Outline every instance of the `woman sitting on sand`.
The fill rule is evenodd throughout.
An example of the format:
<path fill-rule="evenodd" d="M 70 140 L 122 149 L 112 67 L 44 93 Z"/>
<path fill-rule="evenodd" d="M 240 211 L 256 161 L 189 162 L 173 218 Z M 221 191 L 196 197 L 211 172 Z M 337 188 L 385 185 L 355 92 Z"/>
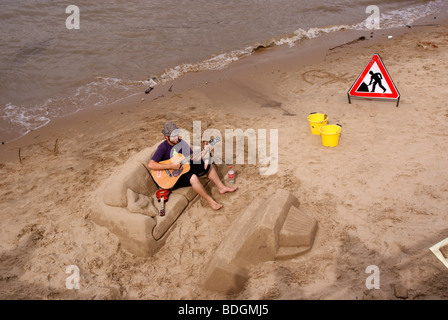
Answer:
<path fill-rule="evenodd" d="M 207 192 L 198 177 L 206 174 L 209 179 L 217 185 L 220 194 L 237 191 L 237 187 L 231 188 L 224 185 L 221 181 L 215 169 L 201 158 L 201 163 L 190 163 L 190 170 L 180 176 L 180 177 L 173 187 L 173 189 L 189 186 L 193 187 L 194 191 L 206 200 L 214 210 L 218 210 L 222 208 L 222 204 L 217 203 Z M 192 149 L 175 134 L 180 129 L 172 122 L 166 122 L 162 131 L 166 140 L 160 144 L 150 161 L 147 167 L 151 170 L 180 170 L 182 165 L 178 163 L 163 164 L 158 162 L 170 159 L 175 155 L 184 151 L 192 155 Z M 182 148 L 187 148 L 189 149 L 182 150 Z"/>

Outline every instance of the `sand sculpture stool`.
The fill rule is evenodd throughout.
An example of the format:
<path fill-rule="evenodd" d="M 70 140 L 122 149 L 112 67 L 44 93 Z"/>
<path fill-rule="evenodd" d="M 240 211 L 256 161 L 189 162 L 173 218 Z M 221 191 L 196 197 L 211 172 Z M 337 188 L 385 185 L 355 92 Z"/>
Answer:
<path fill-rule="evenodd" d="M 249 277 L 247 267 L 256 263 L 278 259 L 289 259 L 305 253 L 311 249 L 317 229 L 317 221 L 299 210 L 299 201 L 289 192 L 285 190 L 279 190 L 267 200 L 255 199 L 234 222 L 228 234 L 216 251 L 206 268 L 204 285 L 206 289 L 230 293 L 241 291 Z"/>

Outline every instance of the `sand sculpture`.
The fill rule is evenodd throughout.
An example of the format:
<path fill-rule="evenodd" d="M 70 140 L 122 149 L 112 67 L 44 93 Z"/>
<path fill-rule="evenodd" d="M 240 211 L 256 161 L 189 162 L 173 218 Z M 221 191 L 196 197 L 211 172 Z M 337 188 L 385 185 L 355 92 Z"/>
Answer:
<path fill-rule="evenodd" d="M 276 259 L 289 259 L 305 253 L 311 249 L 317 229 L 317 221 L 299 210 L 299 200 L 286 190 L 279 189 L 276 193 L 266 200 L 256 198 L 234 222 L 226 237 L 216 251 L 206 268 L 204 285 L 206 289 L 230 293 L 241 291 L 249 277 L 248 267 L 253 264 Z"/>
<path fill-rule="evenodd" d="M 286 190 L 280 189 L 267 200 L 255 198 L 234 222 L 226 237 L 216 251 L 206 269 L 204 287 L 211 290 L 233 293 L 241 290 L 248 279 L 248 267 L 253 264 L 276 259 L 289 259 L 311 250 L 317 228 L 317 221 L 299 210 L 299 200 Z M 166 215 L 160 216 L 156 193 L 158 188 L 151 177 L 146 165 L 157 148 L 158 144 L 145 149 L 132 157 L 123 165 L 119 167 L 96 191 L 93 196 L 94 202 L 92 220 L 99 225 L 107 227 L 111 232 L 118 236 L 124 249 L 138 256 L 149 257 L 155 254 L 164 244 L 177 219 L 198 195 L 189 187 L 173 190 L 165 205 Z M 218 171 L 222 177 L 225 166 L 219 166 Z M 209 183 L 209 179 L 199 178 L 205 184 Z"/>
<path fill-rule="evenodd" d="M 447 238 L 429 248 L 438 259 L 448 268 L 448 238 Z"/>
<path fill-rule="evenodd" d="M 198 196 L 191 186 L 174 190 L 170 194 L 169 199 L 165 204 L 166 216 L 159 216 L 160 207 L 156 196 L 157 186 L 150 175 L 146 165 L 162 140 L 153 146 L 145 149 L 133 156 L 123 165 L 118 168 L 96 191 L 93 196 L 93 212 L 91 216 L 92 220 L 99 225 L 106 227 L 113 233 L 118 236 L 124 249 L 138 256 L 148 257 L 154 255 L 164 244 L 168 235 L 177 219 L 193 200 Z M 208 179 L 201 177 L 200 181 L 205 185 L 209 183 Z M 220 169 L 216 168 L 220 175 Z"/>

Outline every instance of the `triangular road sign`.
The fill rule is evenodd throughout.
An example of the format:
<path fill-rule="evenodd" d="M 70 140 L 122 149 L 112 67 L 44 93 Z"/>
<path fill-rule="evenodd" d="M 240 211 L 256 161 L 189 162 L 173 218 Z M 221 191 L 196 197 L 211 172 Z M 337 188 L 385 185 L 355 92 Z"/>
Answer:
<path fill-rule="evenodd" d="M 400 95 L 396 87 L 387 71 L 379 55 L 375 54 L 352 86 L 348 92 L 348 99 L 351 104 L 351 97 L 355 97 L 375 99 L 386 99 L 397 100 L 397 108 L 400 99 Z"/>

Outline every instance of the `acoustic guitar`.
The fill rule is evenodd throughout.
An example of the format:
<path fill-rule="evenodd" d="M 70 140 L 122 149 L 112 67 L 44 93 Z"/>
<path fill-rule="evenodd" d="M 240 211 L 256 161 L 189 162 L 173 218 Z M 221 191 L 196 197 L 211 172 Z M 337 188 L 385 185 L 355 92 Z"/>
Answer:
<path fill-rule="evenodd" d="M 198 155 L 208 148 L 210 148 L 220 141 L 220 137 L 215 137 L 209 141 L 208 145 L 203 149 L 196 152 L 192 154 L 188 157 L 184 157 L 182 153 L 178 153 L 168 160 L 160 161 L 159 164 L 172 164 L 174 163 L 179 164 L 180 162 L 181 166 L 180 169 L 151 170 L 151 175 L 154 180 L 160 188 L 165 189 L 171 189 L 179 179 L 182 175 L 190 171 L 190 161 Z"/>

